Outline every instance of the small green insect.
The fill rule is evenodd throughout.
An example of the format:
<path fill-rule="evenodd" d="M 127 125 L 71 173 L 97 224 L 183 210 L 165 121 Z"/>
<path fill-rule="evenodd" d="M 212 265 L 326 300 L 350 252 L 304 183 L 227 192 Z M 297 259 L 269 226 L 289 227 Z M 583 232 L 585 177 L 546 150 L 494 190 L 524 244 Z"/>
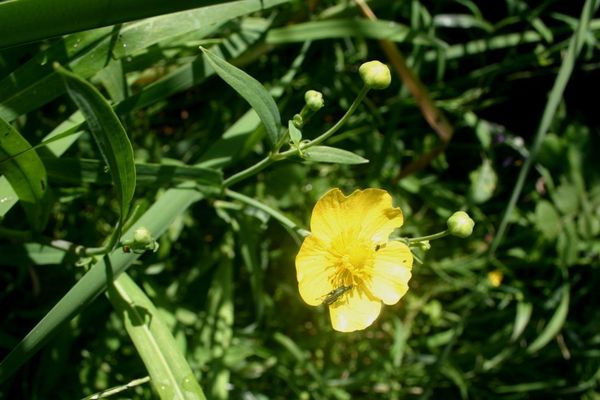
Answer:
<path fill-rule="evenodd" d="M 326 305 L 330 305 L 334 303 L 344 294 L 351 289 L 352 289 L 353 285 L 348 285 L 350 286 L 341 286 L 333 290 L 326 295 L 322 303 L 322 304 Z"/>

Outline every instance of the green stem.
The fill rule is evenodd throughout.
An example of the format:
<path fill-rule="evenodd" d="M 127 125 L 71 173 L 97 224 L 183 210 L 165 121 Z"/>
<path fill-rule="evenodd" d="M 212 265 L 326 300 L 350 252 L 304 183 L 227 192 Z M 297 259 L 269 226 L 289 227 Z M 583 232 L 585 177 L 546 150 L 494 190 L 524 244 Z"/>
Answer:
<path fill-rule="evenodd" d="M 412 244 L 428 240 L 433 240 L 441 238 L 446 236 L 450 234 L 448 230 L 444 230 L 435 234 L 414 238 L 410 238 L 406 239 L 406 240 L 409 245 Z"/>
<path fill-rule="evenodd" d="M 368 87 L 364 86 L 359 93 L 349 108 L 341 119 L 333 126 L 328 130 L 316 138 L 305 144 L 300 146 L 300 149 L 303 150 L 319 144 L 323 142 L 337 132 L 348 120 L 356 110 L 369 91 Z M 284 158 L 294 154 L 297 154 L 298 150 L 296 149 L 291 149 L 284 152 L 278 155 Z"/>
<path fill-rule="evenodd" d="M 276 161 L 271 154 L 270 155 L 252 166 L 240 172 L 235 174 L 228 178 L 223 182 L 223 187 L 226 188 L 239 182 L 249 177 L 254 175 L 259 172 L 265 168 L 269 165 Z"/>
<path fill-rule="evenodd" d="M 23 231 L 0 227 L 0 237 L 4 237 L 24 243 L 31 241 L 60 250 L 67 252 L 73 252 L 79 256 L 83 256 L 87 255 L 87 251 L 84 247 L 65 240 L 55 239 L 34 235 L 29 231 Z"/>
<path fill-rule="evenodd" d="M 46 237 L 35 235 L 28 231 L 23 231 L 0 227 L 0 237 L 4 237 L 24 243 L 30 241 L 36 242 L 53 248 L 67 252 L 72 252 L 79 257 L 86 257 L 106 254 L 112 250 L 116 242 L 115 243 L 111 237 L 111 243 L 105 246 L 93 248 L 88 248 L 68 241 L 57 239 L 53 239 Z"/>
<path fill-rule="evenodd" d="M 256 208 L 261 210 L 265 212 L 277 220 L 283 225 L 293 231 L 296 232 L 302 236 L 308 236 L 310 232 L 300 227 L 294 222 L 284 215 L 279 211 L 272 208 L 252 198 L 231 190 L 226 189 L 224 194 L 232 198 L 240 201 L 248 205 Z"/>
<path fill-rule="evenodd" d="M 227 188 L 243 180 L 256 174 L 273 163 L 284 159 L 290 156 L 298 154 L 299 149 L 293 148 L 281 153 L 276 152 L 270 154 L 256 164 L 242 171 L 237 173 L 226 179 L 223 183 L 223 187 Z M 303 145 L 299 145 L 301 150 L 317 145 L 321 143 L 334 134 L 343 126 L 358 107 L 370 89 L 364 86 L 342 118 L 333 126 L 328 130 L 313 140 Z"/>

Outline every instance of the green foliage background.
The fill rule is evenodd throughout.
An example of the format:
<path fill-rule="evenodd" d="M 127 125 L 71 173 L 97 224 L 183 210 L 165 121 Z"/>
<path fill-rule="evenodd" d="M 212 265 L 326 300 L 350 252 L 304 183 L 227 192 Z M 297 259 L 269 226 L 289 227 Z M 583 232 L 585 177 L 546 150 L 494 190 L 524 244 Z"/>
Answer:
<path fill-rule="evenodd" d="M 262 399 L 438 398 L 459 399 L 600 398 L 600 332 L 596 289 L 600 284 L 600 172 L 597 100 L 600 20 L 592 18 L 598 4 L 561 1 L 369 1 L 380 21 L 367 22 L 354 1 L 236 1 L 169 14 L 162 8 L 127 15 L 127 19 L 158 16 L 133 22 L 107 18 L 119 24 L 76 33 L 50 31 L 26 18 L 34 37 L 1 31 L 9 25 L 7 8 L 18 1 L 0 2 L 0 131 L 14 133 L 0 144 L 0 170 L 13 185 L 0 180 L 0 357 L 5 358 L 33 328 L 32 345 L 0 365 L 0 399 L 80 399 L 116 386 L 125 390 L 112 398 L 179 398 L 160 382 L 131 381 L 172 371 L 183 390 L 197 380 L 207 398 Z M 297 230 L 308 227 L 312 205 L 332 186 L 348 193 L 358 188 L 386 188 L 406 215 L 401 236 L 422 236 L 445 229 L 445 220 L 456 210 L 467 210 L 477 225 L 469 239 L 443 238 L 419 255 L 408 294 L 396 306 L 386 307 L 372 328 L 347 335 L 332 331 L 326 307 L 308 308 L 298 296 L 294 260 L 302 239 Z M 405 168 L 443 144 L 394 70 L 392 85 L 384 91 L 371 91 L 342 129 L 325 143 L 368 159 L 370 163 L 354 165 L 312 162 L 293 157 L 273 164 L 224 191 L 223 180 L 259 162 L 271 150 L 266 130 L 241 96 L 211 71 L 198 46 L 220 55 L 262 83 L 275 99 L 284 126 L 302 108 L 306 89 L 323 91 L 326 105 L 303 128 L 304 139 L 314 139 L 341 118 L 363 87 L 356 70 L 363 61 L 377 59 L 390 63 L 377 43 L 382 39 L 393 41 L 455 130 L 442 154 L 408 174 Z M 102 258 L 102 246 L 118 236 L 120 219 L 125 239 L 131 239 L 132 226 L 147 226 L 161 245 L 155 253 L 126 253 L 118 246 L 110 260 Z M 131 141 L 137 181 L 131 201 L 132 166 L 124 137 Z M 138 308 L 130 309 L 117 293 L 132 295 Z M 127 269 L 105 296 L 106 281 Z M 491 271 L 504 277 L 496 288 L 487 276 Z M 165 343 L 151 351 L 132 343 Z M 287 218 L 283 223 L 268 209 L 277 210 Z M 564 93 L 552 86 L 569 82 Z M 85 79 L 103 96 L 95 97 Z M 62 297 L 79 282 L 71 297 Z"/>

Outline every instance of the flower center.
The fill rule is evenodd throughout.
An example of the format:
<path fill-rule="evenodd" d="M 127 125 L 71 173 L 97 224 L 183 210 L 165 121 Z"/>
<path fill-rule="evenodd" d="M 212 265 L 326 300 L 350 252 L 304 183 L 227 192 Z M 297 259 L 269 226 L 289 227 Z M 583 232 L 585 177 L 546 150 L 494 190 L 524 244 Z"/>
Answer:
<path fill-rule="evenodd" d="M 333 256 L 332 265 L 336 268 L 332 278 L 332 283 L 334 287 L 354 285 L 358 285 L 371 276 L 375 249 L 372 243 L 365 241 L 360 241 L 353 238 L 349 239 L 341 236 L 332 243 L 331 250 Z"/>

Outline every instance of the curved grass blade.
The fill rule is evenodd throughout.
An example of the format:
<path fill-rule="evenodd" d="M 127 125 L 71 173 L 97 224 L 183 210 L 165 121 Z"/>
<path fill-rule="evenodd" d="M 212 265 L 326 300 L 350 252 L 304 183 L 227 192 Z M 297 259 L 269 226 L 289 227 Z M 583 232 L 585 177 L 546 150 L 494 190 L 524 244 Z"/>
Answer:
<path fill-rule="evenodd" d="M 133 253 L 126 253 L 118 249 L 101 260 L 80 279 L 9 354 L 0 364 L 0 383 L 5 380 L 40 349 L 44 342 L 50 338 L 62 324 L 75 316 L 107 288 L 107 282 L 118 276 L 128 268 L 140 255 Z M 190 184 L 182 184 L 178 188 L 167 190 L 139 220 L 123 235 L 123 239 L 132 239 L 136 228 L 146 227 L 156 239 L 171 225 L 177 216 L 184 212 L 192 203 L 201 199 L 202 195 L 194 190 L 194 186 Z"/>
<path fill-rule="evenodd" d="M 126 132 L 118 118 L 111 107 L 96 88 L 76 75 L 55 64 L 55 69 L 62 77 L 69 95 L 80 109 L 85 117 L 91 132 L 97 143 L 103 158 L 109 167 L 112 178 L 114 182 L 120 207 L 120 227 L 127 216 L 135 190 L 136 178 L 133 150 Z"/>
<path fill-rule="evenodd" d="M 568 312 L 570 296 L 570 286 L 566 282 L 561 289 L 562 294 L 560 303 L 552 317 L 540 335 L 531 343 L 527 349 L 527 352 L 532 353 L 536 352 L 548 344 L 553 339 L 554 339 L 565 323 Z"/>
<path fill-rule="evenodd" d="M 220 77 L 245 99 L 256 112 L 263 123 L 267 132 L 268 137 L 272 147 L 276 147 L 283 135 L 281 128 L 281 120 L 278 108 L 272 97 L 262 84 L 252 77 L 209 51 L 201 47 L 206 59 Z"/>
<path fill-rule="evenodd" d="M 530 320 L 532 313 L 532 307 L 531 303 L 520 301 L 517 305 L 514 325 L 510 340 L 513 342 L 519 338 L 525 329 Z"/>
<path fill-rule="evenodd" d="M 30 224 L 35 231 L 40 231 L 44 228 L 49 214 L 46 170 L 41 160 L 35 151 L 31 151 L 32 147 L 18 131 L 0 117 L 0 174 L 4 175 L 20 201 Z M 0 193 L 0 196 L 8 196 L 8 193 Z"/>
<path fill-rule="evenodd" d="M 168 400 L 175 399 L 204 400 L 205 396 L 189 365 L 180 351 L 171 332 L 165 324 L 153 303 L 132 279 L 127 274 L 123 274 L 108 287 L 108 294 L 110 301 L 123 320 L 125 327 L 148 371 L 153 385 L 161 399 Z"/>

